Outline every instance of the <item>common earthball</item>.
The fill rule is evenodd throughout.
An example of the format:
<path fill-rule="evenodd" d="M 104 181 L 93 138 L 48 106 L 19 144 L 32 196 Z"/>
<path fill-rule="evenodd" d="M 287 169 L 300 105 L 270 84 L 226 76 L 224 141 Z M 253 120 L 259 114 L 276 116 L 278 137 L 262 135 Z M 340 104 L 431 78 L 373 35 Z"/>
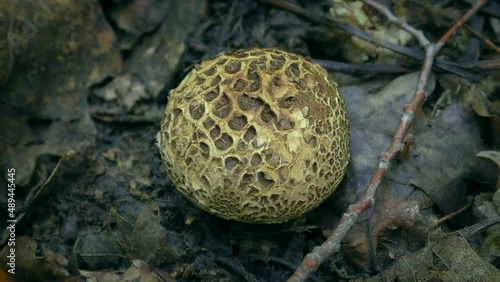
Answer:
<path fill-rule="evenodd" d="M 344 101 L 338 92 L 336 83 L 331 80 L 323 68 L 298 55 L 271 48 L 255 48 L 250 50 L 239 50 L 221 54 L 194 67 L 177 87 L 171 91 L 157 140 L 163 162 L 172 182 L 181 193 L 197 206 L 222 218 L 250 223 L 280 223 L 297 217 L 316 207 L 332 194 L 342 179 L 349 159 L 349 121 Z"/>

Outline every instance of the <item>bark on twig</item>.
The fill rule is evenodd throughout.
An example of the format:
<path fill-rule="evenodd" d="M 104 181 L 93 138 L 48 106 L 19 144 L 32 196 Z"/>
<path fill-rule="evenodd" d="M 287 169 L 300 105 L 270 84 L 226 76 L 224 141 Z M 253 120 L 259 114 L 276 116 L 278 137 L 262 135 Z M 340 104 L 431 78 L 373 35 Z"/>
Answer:
<path fill-rule="evenodd" d="M 405 108 L 392 142 L 387 150 L 379 156 L 379 160 L 372 178 L 370 181 L 366 190 L 358 202 L 349 206 L 348 211 L 344 213 L 338 224 L 328 239 L 321 245 L 314 248 L 311 253 L 307 254 L 298 268 L 288 281 L 293 282 L 306 281 L 309 275 L 315 271 L 320 265 L 325 260 L 332 254 L 340 250 L 342 240 L 348 232 L 355 224 L 360 214 L 375 203 L 375 194 L 383 178 L 389 167 L 389 162 L 394 159 L 403 147 L 403 140 L 413 120 L 415 112 L 430 94 L 426 92 L 426 88 L 428 81 L 436 55 L 446 41 L 450 39 L 455 32 L 475 13 L 489 0 L 478 0 L 464 16 L 442 36 L 440 40 L 436 43 L 430 43 L 421 32 L 401 21 L 395 16 L 385 7 L 372 0 L 364 0 L 364 2 L 385 15 L 392 22 L 416 37 L 419 41 L 420 45 L 425 48 L 426 54 L 419 77 L 417 87 L 411 102 Z"/>

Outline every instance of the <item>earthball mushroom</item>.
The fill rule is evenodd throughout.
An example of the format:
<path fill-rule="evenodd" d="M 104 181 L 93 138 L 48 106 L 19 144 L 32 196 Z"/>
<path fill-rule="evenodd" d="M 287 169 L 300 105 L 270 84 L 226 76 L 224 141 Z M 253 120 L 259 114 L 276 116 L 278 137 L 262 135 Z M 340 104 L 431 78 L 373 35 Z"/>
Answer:
<path fill-rule="evenodd" d="M 221 54 L 194 67 L 177 87 L 170 91 L 169 99 L 157 138 L 162 159 L 171 180 L 177 189 L 194 204 L 209 212 L 226 219 L 250 223 L 280 223 L 297 217 L 316 207 L 332 194 L 342 179 L 349 159 L 349 121 L 344 101 L 338 92 L 336 83 L 331 80 L 323 68 L 300 56 L 272 48 L 255 48 L 250 50 L 239 50 Z"/>

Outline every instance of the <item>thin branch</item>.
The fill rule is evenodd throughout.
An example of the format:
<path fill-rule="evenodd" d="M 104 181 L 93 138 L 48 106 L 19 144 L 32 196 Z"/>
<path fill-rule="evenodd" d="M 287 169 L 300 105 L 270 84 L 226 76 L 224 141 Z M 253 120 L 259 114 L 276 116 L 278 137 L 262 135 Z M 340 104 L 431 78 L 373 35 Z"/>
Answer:
<path fill-rule="evenodd" d="M 470 17 L 474 15 L 480 8 L 486 4 L 490 0 L 478 0 L 468 11 L 465 15 L 454 24 L 441 38 L 438 42 L 439 45 L 441 45 L 448 41 L 458 30 L 464 23 L 468 21 Z"/>
<path fill-rule="evenodd" d="M 437 224 L 440 224 L 449 219 L 461 213 L 467 209 L 471 206 L 473 202 L 471 200 L 470 202 L 466 204 L 466 205 L 455 211 L 447 215 L 440 218 L 437 222 Z"/>
<path fill-rule="evenodd" d="M 393 160 L 403 147 L 403 140 L 414 118 L 415 112 L 421 105 L 428 95 L 426 89 L 429 77 L 431 73 L 433 63 L 437 53 L 447 40 L 482 6 L 488 1 L 486 0 L 479 0 L 436 44 L 429 43 L 424 45 L 426 53 L 418 81 L 415 93 L 410 104 L 406 106 L 393 139 L 387 151 L 380 155 L 378 164 L 366 190 L 358 202 L 349 206 L 348 211 L 344 213 L 338 224 L 328 239 L 321 245 L 314 248 L 311 253 L 307 254 L 300 265 L 289 279 L 288 282 L 295 282 L 306 281 L 309 275 L 318 269 L 321 263 L 327 259 L 332 254 L 340 250 L 342 240 L 356 222 L 359 215 L 367 209 L 375 204 L 375 194 L 383 178 L 389 167 L 390 160 Z M 402 28 L 406 30 L 407 26 L 400 21 L 387 9 L 371 0 L 364 0 L 367 4 L 387 15 L 389 19 Z M 429 42 L 428 40 L 418 39 L 423 43 Z M 412 27 L 410 33 L 415 33 Z"/>
<path fill-rule="evenodd" d="M 495 43 L 485 36 L 478 31 L 473 28 L 469 25 L 465 24 L 464 27 L 466 29 L 476 37 L 483 41 L 484 43 L 496 52 L 500 53 L 500 46 L 497 46 Z"/>
<path fill-rule="evenodd" d="M 483 70 L 496 70 L 500 69 L 500 60 L 487 60 L 483 61 L 467 62 L 462 62 L 456 63 L 456 65 L 461 67 L 462 68 L 471 68 L 469 69 L 475 68 Z"/>
<path fill-rule="evenodd" d="M 375 38 L 361 29 L 355 27 L 323 16 L 319 16 L 301 7 L 286 1 L 280 0 L 260 0 L 263 2 L 276 6 L 304 17 L 313 22 L 324 25 L 337 30 L 340 30 L 371 43 L 381 46 L 402 55 L 418 61 L 423 61 L 425 58 L 423 52 L 408 47 L 390 43 Z M 460 68 L 456 65 L 441 59 L 436 59 L 433 67 L 447 72 L 452 73 L 474 82 L 478 81 L 482 78 L 479 74 L 466 70 Z"/>
<path fill-rule="evenodd" d="M 421 30 L 418 30 L 411 26 L 409 24 L 392 14 L 387 7 L 376 2 L 371 0 L 365 0 L 365 2 L 383 14 L 387 17 L 389 21 L 393 23 L 409 33 L 413 36 L 418 40 L 421 47 L 425 49 L 430 42 L 425 36 Z"/>
<path fill-rule="evenodd" d="M 324 68 L 328 70 L 333 71 L 340 72 L 353 75 L 372 74 L 382 74 L 395 73 L 397 74 L 413 72 L 414 69 L 395 64 L 378 64 L 374 63 L 356 64 L 328 60 L 316 59 L 312 59 L 312 62 L 318 64 Z"/>

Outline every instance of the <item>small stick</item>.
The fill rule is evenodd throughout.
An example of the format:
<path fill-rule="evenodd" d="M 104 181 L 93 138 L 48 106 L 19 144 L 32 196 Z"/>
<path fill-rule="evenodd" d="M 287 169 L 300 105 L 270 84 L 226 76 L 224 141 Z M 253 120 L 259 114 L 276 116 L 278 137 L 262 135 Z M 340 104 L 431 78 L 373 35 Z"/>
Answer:
<path fill-rule="evenodd" d="M 471 206 L 472 205 L 472 201 L 471 201 L 461 208 L 460 209 L 449 214 L 444 216 L 438 220 L 437 224 L 440 224 L 449 219 L 461 213 Z"/>
<path fill-rule="evenodd" d="M 483 70 L 496 70 L 500 69 L 500 60 L 487 60 L 483 61 L 467 62 L 462 62 L 456 63 L 456 65 L 461 67 L 462 68 L 475 68 Z"/>
<path fill-rule="evenodd" d="M 500 46 L 498 46 L 488 38 L 473 28 L 469 25 L 465 24 L 464 27 L 466 29 L 475 36 L 481 40 L 488 46 L 492 49 L 499 53 L 500 53 Z"/>
<path fill-rule="evenodd" d="M 369 74 L 373 74 L 402 73 L 408 73 L 414 71 L 410 68 L 399 65 L 393 64 L 379 64 L 375 63 L 355 64 L 336 61 L 317 59 L 312 59 L 312 62 L 318 64 L 324 68 L 328 70 L 340 72 L 353 75 Z"/>
<path fill-rule="evenodd" d="M 425 37 L 421 31 L 417 31 L 404 22 L 404 24 L 386 8 L 371 0 L 364 0 L 365 3 L 371 6 L 387 16 L 389 20 L 418 38 L 420 45 L 427 50 L 419 77 L 417 87 L 411 102 L 405 108 L 392 142 L 386 152 L 380 155 L 378 164 L 366 190 L 358 202 L 349 206 L 348 211 L 344 213 L 338 224 L 328 239 L 321 245 L 313 248 L 312 252 L 306 255 L 301 264 L 296 270 L 294 274 L 289 278 L 288 282 L 295 282 L 306 281 L 309 275 L 318 269 L 321 263 L 327 259 L 330 255 L 340 250 L 341 242 L 350 229 L 354 226 L 360 214 L 370 207 L 375 204 L 375 194 L 383 178 L 389 167 L 389 163 L 403 148 L 402 142 L 413 120 L 415 112 L 425 100 L 428 95 L 426 88 L 434 60 L 438 52 L 447 40 L 475 13 L 489 0 L 478 0 L 465 15 L 452 26 L 448 32 L 446 32 L 436 44 L 430 43 Z"/>
<path fill-rule="evenodd" d="M 419 42 L 421 47 L 425 49 L 428 44 L 430 44 L 429 40 L 425 36 L 421 30 L 416 29 L 404 21 L 395 16 L 387 7 L 372 0 L 369 0 L 364 2 L 369 5 L 373 8 L 377 10 L 386 16 L 388 20 L 409 33 L 416 38 Z"/>
<path fill-rule="evenodd" d="M 441 38 L 437 43 L 442 45 L 445 43 L 457 32 L 459 28 L 465 24 L 471 16 L 473 16 L 480 8 L 486 4 L 489 0 L 478 0 L 468 11 L 465 15 L 454 24 Z"/>

